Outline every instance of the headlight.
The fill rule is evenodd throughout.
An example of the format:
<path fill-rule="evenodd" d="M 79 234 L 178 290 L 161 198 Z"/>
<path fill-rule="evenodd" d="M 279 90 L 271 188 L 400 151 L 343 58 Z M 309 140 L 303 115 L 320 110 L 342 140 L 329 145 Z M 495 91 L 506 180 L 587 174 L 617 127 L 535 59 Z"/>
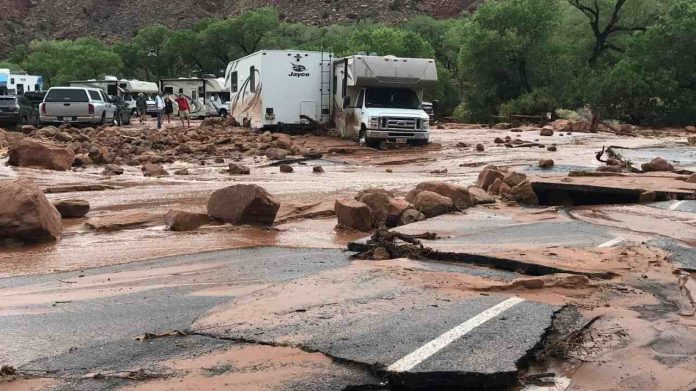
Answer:
<path fill-rule="evenodd" d="M 423 130 L 428 130 L 429 128 L 429 119 L 424 119 L 423 118 L 422 123 Z"/>
<path fill-rule="evenodd" d="M 369 128 L 375 129 L 379 128 L 379 117 L 370 117 L 369 120 Z"/>

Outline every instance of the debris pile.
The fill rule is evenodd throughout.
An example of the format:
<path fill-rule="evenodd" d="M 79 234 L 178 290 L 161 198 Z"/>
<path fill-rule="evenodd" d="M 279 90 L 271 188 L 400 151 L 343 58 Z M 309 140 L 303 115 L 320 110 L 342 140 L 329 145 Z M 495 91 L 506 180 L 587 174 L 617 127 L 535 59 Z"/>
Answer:
<path fill-rule="evenodd" d="M 283 160 L 289 155 L 321 156 L 322 152 L 306 145 L 306 140 L 301 136 L 292 137 L 283 133 L 257 133 L 250 129 L 233 127 L 231 123 L 224 120 L 211 119 L 203 121 L 200 127 L 194 129 L 179 127 L 164 128 L 159 130 L 145 128 L 93 127 L 79 128 L 63 125 L 59 127 L 49 126 L 39 129 L 32 127 L 26 135 L 17 134 L 19 141 L 6 140 L 0 141 L 0 150 L 4 144 L 12 145 L 10 149 L 11 164 L 64 170 L 74 166 L 86 166 L 94 164 L 106 164 L 138 166 L 147 163 L 157 164 L 169 163 L 175 160 L 197 162 L 203 159 L 237 156 L 241 159 L 242 154 L 249 156 L 265 156 L 273 160 Z M 105 175 L 119 175 L 117 171 L 105 170 Z"/>
<path fill-rule="evenodd" d="M 476 186 L 477 187 L 486 191 L 492 196 L 499 196 L 503 199 L 516 202 L 527 205 L 536 205 L 540 202 L 525 174 L 507 170 L 493 165 L 489 165 L 484 168 L 479 175 Z"/>

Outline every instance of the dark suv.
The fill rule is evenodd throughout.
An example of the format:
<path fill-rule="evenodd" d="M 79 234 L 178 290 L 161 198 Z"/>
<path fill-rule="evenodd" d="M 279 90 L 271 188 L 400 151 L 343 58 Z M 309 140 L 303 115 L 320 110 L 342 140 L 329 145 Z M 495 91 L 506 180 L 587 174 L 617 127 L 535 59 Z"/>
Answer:
<path fill-rule="evenodd" d="M 33 123 L 35 120 L 37 112 L 35 108 L 27 98 L 23 96 L 16 96 L 10 95 L 8 96 L 0 96 L 0 122 L 3 122 L 17 124 L 26 124 Z"/>

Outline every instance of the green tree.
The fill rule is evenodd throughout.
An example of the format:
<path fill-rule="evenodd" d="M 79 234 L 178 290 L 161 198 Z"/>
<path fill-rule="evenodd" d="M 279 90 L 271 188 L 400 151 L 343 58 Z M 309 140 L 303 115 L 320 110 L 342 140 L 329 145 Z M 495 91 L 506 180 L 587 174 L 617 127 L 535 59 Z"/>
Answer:
<path fill-rule="evenodd" d="M 21 66 L 22 65 L 8 61 L 0 61 L 0 69 L 10 69 L 11 72 L 14 72 L 23 70 Z"/>
<path fill-rule="evenodd" d="M 500 104 L 525 94 L 529 94 L 536 88 L 547 88 L 553 81 L 563 48 L 557 46 L 553 38 L 559 24 L 559 0 L 509 0 L 502 2 L 487 2 L 482 5 L 474 16 L 459 28 L 462 33 L 462 39 L 458 63 L 460 75 L 465 91 L 466 106 L 472 119 L 476 121 L 487 121 L 490 114 L 497 112 Z"/>
<path fill-rule="evenodd" d="M 100 41 L 94 38 L 81 38 L 73 41 L 68 40 L 62 41 L 51 40 L 47 41 L 35 41 L 30 44 L 29 53 L 26 59 L 21 65 L 30 73 L 43 75 L 49 85 L 63 85 L 72 80 L 95 78 L 109 74 L 117 74 L 121 71 L 123 64 L 118 55 Z"/>

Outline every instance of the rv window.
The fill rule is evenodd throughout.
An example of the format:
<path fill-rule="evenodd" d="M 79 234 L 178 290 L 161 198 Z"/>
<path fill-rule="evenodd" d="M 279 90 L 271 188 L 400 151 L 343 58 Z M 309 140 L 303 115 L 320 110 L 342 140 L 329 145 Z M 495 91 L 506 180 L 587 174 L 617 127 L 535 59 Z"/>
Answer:
<path fill-rule="evenodd" d="M 183 94 L 183 88 L 179 88 L 179 94 Z"/>
<path fill-rule="evenodd" d="M 251 65 L 250 70 L 249 82 L 250 84 L 250 92 L 255 92 L 256 90 L 255 71 L 255 67 Z"/>
<path fill-rule="evenodd" d="M 89 94 L 92 100 L 97 101 L 101 101 L 103 100 L 99 92 L 95 91 L 88 91 Z"/>
<path fill-rule="evenodd" d="M 236 71 L 231 74 L 231 92 L 234 93 L 238 92 L 238 74 Z"/>
<path fill-rule="evenodd" d="M 419 109 L 421 106 L 418 98 L 415 92 L 412 90 L 404 88 L 368 88 L 365 98 L 365 107 L 411 109 Z"/>
<path fill-rule="evenodd" d="M 85 90 L 61 89 L 51 89 L 48 93 L 45 98 L 45 102 L 88 102 L 88 98 L 87 94 Z"/>
<path fill-rule="evenodd" d="M 40 88 L 39 84 L 35 84 L 34 87 L 34 91 L 40 91 Z"/>
<path fill-rule="evenodd" d="M 168 94 L 173 94 L 173 87 L 165 87 L 164 90 L 165 93 Z"/>
<path fill-rule="evenodd" d="M 334 75 L 333 80 L 333 94 L 335 95 L 337 92 L 337 80 L 338 80 L 336 75 Z"/>
<path fill-rule="evenodd" d="M 10 79 L 10 84 L 15 84 L 15 79 L 13 78 Z"/>

